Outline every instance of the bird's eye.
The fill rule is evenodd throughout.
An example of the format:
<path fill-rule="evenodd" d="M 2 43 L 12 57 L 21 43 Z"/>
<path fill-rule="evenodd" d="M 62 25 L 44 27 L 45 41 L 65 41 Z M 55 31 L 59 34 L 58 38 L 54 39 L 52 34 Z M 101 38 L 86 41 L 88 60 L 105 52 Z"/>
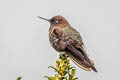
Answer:
<path fill-rule="evenodd" d="M 57 21 L 56 19 L 55 23 L 59 23 L 58 19 Z"/>

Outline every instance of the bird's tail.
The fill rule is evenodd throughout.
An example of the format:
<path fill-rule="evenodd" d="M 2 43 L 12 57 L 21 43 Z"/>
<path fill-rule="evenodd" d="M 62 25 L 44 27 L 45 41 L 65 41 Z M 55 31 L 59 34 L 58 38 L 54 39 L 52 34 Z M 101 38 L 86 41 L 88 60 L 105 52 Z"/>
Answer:
<path fill-rule="evenodd" d="M 84 70 L 89 71 L 93 70 L 93 71 L 97 72 L 96 67 L 95 69 L 94 64 L 92 60 L 90 60 L 90 63 L 86 62 L 87 61 L 82 61 L 80 58 L 80 56 L 79 58 L 77 54 L 83 54 L 81 52 L 77 53 L 79 51 L 74 51 L 77 50 L 72 47 L 67 46 L 69 47 L 66 48 L 66 52 L 67 54 L 70 58 L 76 65 Z"/>

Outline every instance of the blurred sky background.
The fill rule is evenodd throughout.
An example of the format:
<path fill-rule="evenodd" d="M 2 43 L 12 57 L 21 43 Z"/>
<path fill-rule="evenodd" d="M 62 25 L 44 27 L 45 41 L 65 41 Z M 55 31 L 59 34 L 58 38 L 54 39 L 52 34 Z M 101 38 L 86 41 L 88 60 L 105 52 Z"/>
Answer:
<path fill-rule="evenodd" d="M 49 43 L 48 35 L 49 23 L 43 20 L 41 20 L 36 16 L 41 16 L 46 18 L 50 18 L 57 15 L 61 15 L 65 17 L 74 28 L 78 30 L 81 34 L 89 55 L 94 61 L 95 62 L 98 73 L 92 72 L 94 71 L 88 72 L 87 72 L 77 67 L 76 66 L 77 70 L 76 76 L 79 77 L 79 80 L 120 80 L 120 25 L 120 1 L 118 0 L 0 0 L 0 80 L 14 80 L 19 76 L 23 76 L 22 80 L 46 80 L 42 77 L 45 76 L 50 76 L 54 75 L 54 71 L 51 69 L 46 68 L 51 65 L 55 67 L 55 62 L 58 57 L 59 54 L 53 49 Z M 74 66 L 76 65 L 72 63 L 73 67 Z"/>

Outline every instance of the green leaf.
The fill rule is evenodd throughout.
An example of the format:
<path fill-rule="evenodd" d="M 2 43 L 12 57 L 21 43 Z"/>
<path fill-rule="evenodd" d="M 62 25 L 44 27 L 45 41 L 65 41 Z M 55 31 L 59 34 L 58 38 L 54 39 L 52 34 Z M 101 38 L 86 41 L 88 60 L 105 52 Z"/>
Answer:
<path fill-rule="evenodd" d="M 55 70 L 55 73 L 56 71 L 59 75 L 60 74 L 58 70 L 54 67 L 52 66 L 47 67 L 50 68 L 51 68 Z"/>
<path fill-rule="evenodd" d="M 21 80 L 22 77 L 18 77 L 17 80 Z"/>
<path fill-rule="evenodd" d="M 72 69 L 72 73 L 71 73 L 73 77 L 74 77 L 76 70 L 74 69 Z"/>
<path fill-rule="evenodd" d="M 74 68 L 76 67 L 73 66 L 68 69 L 70 70 Z"/>
<path fill-rule="evenodd" d="M 67 73 L 70 73 L 68 71 L 64 71 L 65 76 Z"/>
<path fill-rule="evenodd" d="M 77 77 L 72 80 L 77 80 L 78 78 Z"/>
<path fill-rule="evenodd" d="M 43 77 L 49 79 L 47 80 L 52 80 L 50 77 L 46 76 Z"/>
<path fill-rule="evenodd" d="M 72 80 L 72 75 L 69 74 L 69 80 Z"/>

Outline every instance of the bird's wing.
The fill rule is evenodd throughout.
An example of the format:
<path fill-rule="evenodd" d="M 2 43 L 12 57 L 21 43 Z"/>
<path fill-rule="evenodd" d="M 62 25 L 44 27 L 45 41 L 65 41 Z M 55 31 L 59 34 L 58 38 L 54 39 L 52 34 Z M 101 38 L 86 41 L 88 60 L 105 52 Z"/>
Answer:
<path fill-rule="evenodd" d="M 67 46 L 65 50 L 73 62 L 78 66 L 83 69 L 87 71 L 90 71 L 92 69 L 96 72 L 98 71 L 95 69 L 93 61 L 89 59 L 90 58 L 86 55 L 86 51 L 85 53 L 81 48 L 76 47 L 76 46 L 71 44 L 71 42 L 70 44 L 68 40 L 67 45 Z"/>
<path fill-rule="evenodd" d="M 89 59 L 89 58 L 85 50 L 84 49 L 83 45 L 84 47 L 84 45 L 82 41 L 82 39 L 79 33 L 74 29 L 71 29 L 67 32 L 62 34 L 65 36 L 63 37 L 67 37 L 66 43 L 67 43 L 66 51 L 69 56 L 73 61 L 73 62 L 81 68 L 87 71 L 90 71 L 92 69 L 96 72 L 98 71 L 95 69 L 93 61 Z"/>

